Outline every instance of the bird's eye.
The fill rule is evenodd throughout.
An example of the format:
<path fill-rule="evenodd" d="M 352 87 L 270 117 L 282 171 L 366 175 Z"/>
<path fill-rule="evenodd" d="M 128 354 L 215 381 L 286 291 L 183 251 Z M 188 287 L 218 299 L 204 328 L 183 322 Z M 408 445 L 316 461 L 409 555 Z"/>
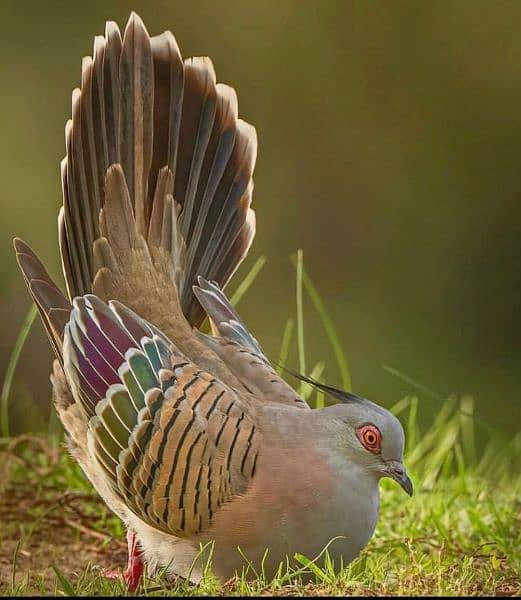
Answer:
<path fill-rule="evenodd" d="M 381 434 L 379 429 L 374 425 L 370 424 L 366 424 L 357 428 L 356 433 L 359 440 L 366 449 L 375 454 L 379 454 L 381 451 Z"/>

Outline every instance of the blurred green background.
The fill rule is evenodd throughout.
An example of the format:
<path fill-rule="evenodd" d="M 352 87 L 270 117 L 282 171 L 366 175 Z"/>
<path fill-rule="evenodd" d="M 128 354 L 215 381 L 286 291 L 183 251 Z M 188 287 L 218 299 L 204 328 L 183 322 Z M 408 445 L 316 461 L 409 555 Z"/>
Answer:
<path fill-rule="evenodd" d="M 91 53 L 94 35 L 102 33 L 106 19 L 116 20 L 123 28 L 131 10 L 139 12 L 152 35 L 171 28 L 184 56 L 211 55 L 219 79 L 236 87 L 241 116 L 256 125 L 259 141 L 254 194 L 258 233 L 250 256 L 240 272 L 244 275 L 257 256 L 265 254 L 269 261 L 240 306 L 240 312 L 269 355 L 276 360 L 285 321 L 294 311 L 294 271 L 288 256 L 302 246 L 307 268 L 326 303 L 348 355 L 355 390 L 387 406 L 415 390 L 381 368 L 388 363 L 443 395 L 472 393 L 481 418 L 507 433 L 520 429 L 521 251 L 521 2 L 356 2 L 344 0 L 242 0 L 41 2 L 0 1 L 0 209 L 0 328 L 0 378 L 30 301 L 15 263 L 10 239 L 17 234 L 28 241 L 57 276 L 60 272 L 56 240 L 56 219 L 61 196 L 58 164 L 64 153 L 64 125 L 70 114 L 70 91 L 79 84 L 81 57 Z M 11 412 L 14 431 L 42 428 L 48 417 L 51 354 L 40 323 L 35 324 L 16 373 Z M 305 315 L 308 363 L 327 360 L 326 378 L 335 385 L 341 381 L 321 325 L 308 302 Z M 425 396 L 421 400 L 435 412 L 437 404 Z M 298 366 L 294 348 L 289 365 Z"/>

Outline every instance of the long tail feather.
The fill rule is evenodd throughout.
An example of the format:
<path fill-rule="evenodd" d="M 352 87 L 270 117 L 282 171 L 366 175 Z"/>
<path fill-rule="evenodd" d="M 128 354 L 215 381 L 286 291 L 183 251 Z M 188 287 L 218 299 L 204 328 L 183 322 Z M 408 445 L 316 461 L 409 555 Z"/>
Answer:
<path fill-rule="evenodd" d="M 18 263 L 29 291 L 38 309 L 51 344 L 58 358 L 63 362 L 62 354 L 63 332 L 70 315 L 71 306 L 69 302 L 54 283 L 43 265 L 28 245 L 19 238 L 14 238 L 14 246 Z"/>
<path fill-rule="evenodd" d="M 246 254 L 255 233 L 255 222 L 251 208 L 252 179 L 257 145 L 254 128 L 239 119 L 235 91 L 227 85 L 217 84 L 214 68 L 208 57 L 183 60 L 174 37 L 169 31 L 151 38 L 140 18 L 132 12 L 122 37 L 116 23 L 107 23 L 104 37 L 95 37 L 93 56 L 85 58 L 82 65 L 82 87 L 73 93 L 72 119 L 66 127 L 67 154 L 62 169 L 64 211 L 60 221 L 60 244 L 63 266 L 70 298 L 93 291 L 93 282 L 101 270 L 103 282 L 95 291 L 132 305 L 132 299 L 125 296 L 126 286 L 110 285 L 115 265 L 102 263 L 108 253 L 95 255 L 100 236 L 107 239 L 118 264 L 116 271 L 128 279 L 153 277 L 151 270 L 161 270 L 176 288 L 182 311 L 192 326 L 200 325 L 205 313 L 191 290 L 199 275 L 214 280 L 223 288 Z M 144 247 L 135 235 L 143 237 L 150 249 L 158 248 L 169 257 L 166 262 L 152 251 L 152 261 L 130 267 L 128 257 L 119 253 L 117 247 L 126 238 L 132 247 Z M 110 198 L 128 196 L 120 210 L 117 225 L 105 209 Z"/>

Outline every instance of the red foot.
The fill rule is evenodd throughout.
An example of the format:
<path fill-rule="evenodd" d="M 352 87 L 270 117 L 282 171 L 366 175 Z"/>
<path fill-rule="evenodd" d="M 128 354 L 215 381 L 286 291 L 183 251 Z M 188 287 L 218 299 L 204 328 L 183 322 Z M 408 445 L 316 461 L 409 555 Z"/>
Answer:
<path fill-rule="evenodd" d="M 140 582 L 143 572 L 143 563 L 140 550 L 138 548 L 136 534 L 132 531 L 128 530 L 127 533 L 128 555 L 128 560 L 127 567 L 123 574 L 124 581 L 127 585 L 129 591 L 132 592 L 136 590 Z"/>

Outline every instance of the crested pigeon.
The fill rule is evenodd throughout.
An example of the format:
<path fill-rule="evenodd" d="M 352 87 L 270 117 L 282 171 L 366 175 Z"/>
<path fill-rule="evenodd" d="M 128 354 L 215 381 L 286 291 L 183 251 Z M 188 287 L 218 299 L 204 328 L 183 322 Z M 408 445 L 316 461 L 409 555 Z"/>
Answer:
<path fill-rule="evenodd" d="M 168 575 L 200 580 L 207 549 L 211 545 L 213 573 L 223 582 L 249 564 L 273 574 L 280 563 L 300 552 L 313 559 L 326 547 L 335 564 L 347 564 L 366 546 L 375 529 L 379 507 L 379 479 L 391 476 L 410 495 L 413 487 L 403 465 L 404 432 L 398 420 L 387 410 L 361 397 L 306 379 L 341 402 L 314 411 L 276 372 L 222 290 L 247 253 L 255 234 L 255 217 L 251 205 L 257 144 L 255 128 L 239 118 L 235 89 L 217 82 L 210 58 L 183 59 L 171 31 L 151 37 L 139 17 L 132 12 L 122 36 L 115 22 L 106 23 L 105 35 L 95 37 L 93 56 L 83 58 L 81 87 L 72 93 L 72 118 L 65 126 L 66 155 L 61 164 L 63 203 L 58 216 L 59 246 L 67 292 L 64 296 L 30 247 L 18 238 L 14 242 L 17 259 L 56 356 L 51 377 L 55 406 L 66 431 L 69 450 L 108 506 L 126 525 L 130 556 L 124 580 L 135 590 L 145 563 L 151 573 L 164 566 Z M 212 335 L 198 331 L 207 316 Z"/>

